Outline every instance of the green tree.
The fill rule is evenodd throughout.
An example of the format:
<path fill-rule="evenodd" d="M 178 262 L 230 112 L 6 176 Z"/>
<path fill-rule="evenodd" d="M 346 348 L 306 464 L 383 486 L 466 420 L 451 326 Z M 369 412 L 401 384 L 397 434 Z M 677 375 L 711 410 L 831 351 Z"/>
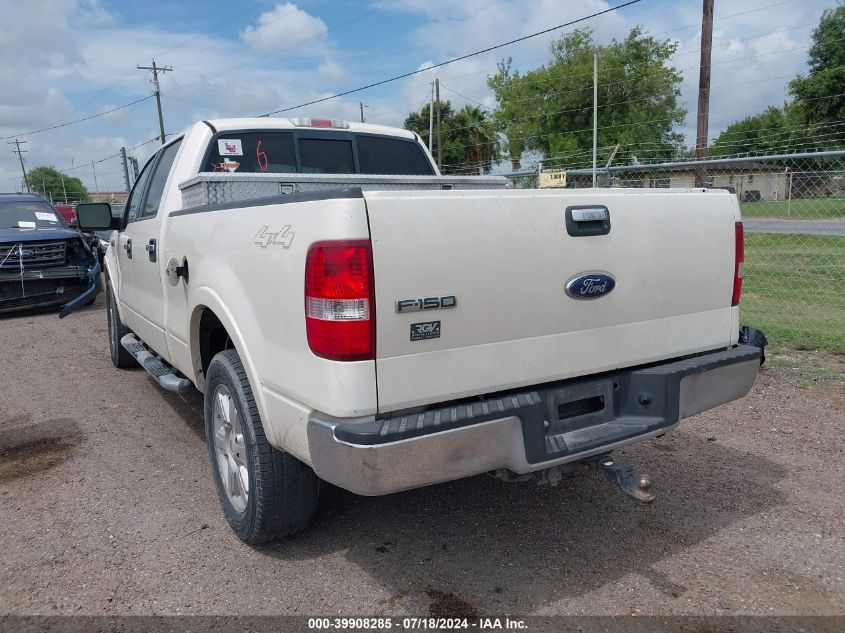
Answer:
<path fill-rule="evenodd" d="M 456 112 L 449 101 L 441 102 L 441 140 L 443 152 L 443 173 L 478 174 L 491 168 L 493 162 L 499 159 L 501 142 L 497 133 L 494 122 L 481 108 L 467 105 Z M 410 113 L 404 123 L 404 127 L 419 134 L 424 143 L 428 144 L 429 124 L 429 104 L 425 104 L 420 111 Z M 436 149 L 437 127 L 435 122 L 432 148 L 436 158 Z"/>
<path fill-rule="evenodd" d="M 845 65 L 845 6 L 825 10 L 812 36 L 813 44 L 809 51 L 809 71 L 806 76 L 798 75 L 790 84 L 790 91 L 803 111 L 803 115 L 807 123 L 842 123 L 845 119 Z M 840 141 L 845 139 L 845 132 L 839 125 L 837 129 L 829 128 L 831 133 L 835 132 Z"/>
<path fill-rule="evenodd" d="M 79 178 L 69 176 L 49 166 L 39 166 L 29 171 L 27 176 L 30 187 L 32 191 L 56 202 L 65 202 L 65 196 L 68 202 L 80 202 L 89 200 L 89 193 Z"/>
<path fill-rule="evenodd" d="M 552 43 L 552 60 L 547 64 L 523 74 L 513 71 L 510 59 L 502 62 L 497 73 L 488 78 L 488 85 L 494 90 L 498 104 L 496 120 L 508 140 L 508 149 L 515 168 L 523 149 L 539 151 L 548 165 L 586 165 L 591 161 L 593 117 L 593 53 L 598 53 L 598 132 L 599 160 L 606 161 L 616 144 L 620 145 L 615 161 L 623 164 L 637 158 L 642 161 L 672 159 L 681 147 L 683 138 L 674 128 L 684 122 L 687 112 L 678 102 L 682 78 L 679 72 L 668 64 L 678 44 L 644 35 L 640 27 L 635 27 L 623 41 L 612 40 L 606 47 L 593 43 L 592 30 L 577 30 Z"/>
<path fill-rule="evenodd" d="M 785 151 L 805 151 L 810 152 L 836 148 L 839 143 L 835 137 L 820 133 L 819 127 L 807 127 L 804 110 L 800 103 L 787 103 L 782 108 L 771 106 L 762 113 L 748 117 L 730 125 L 716 137 L 709 147 L 708 155 L 712 157 L 748 154 L 755 155 L 781 153 Z"/>

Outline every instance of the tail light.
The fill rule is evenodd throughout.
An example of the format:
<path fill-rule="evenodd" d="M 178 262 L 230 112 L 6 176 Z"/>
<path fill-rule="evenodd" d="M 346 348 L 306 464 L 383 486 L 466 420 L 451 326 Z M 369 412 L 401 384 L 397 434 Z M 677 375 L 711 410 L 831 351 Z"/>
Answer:
<path fill-rule="evenodd" d="M 742 222 L 735 222 L 735 266 L 733 287 L 732 300 L 731 306 L 737 306 L 740 300 L 741 294 L 744 270 L 744 232 Z"/>
<path fill-rule="evenodd" d="M 318 242 L 312 245 L 307 253 L 305 273 L 305 312 L 307 337 L 310 348 L 315 355 L 332 360 L 346 361 L 369 360 L 375 358 L 375 308 L 371 243 L 367 240 Z"/>

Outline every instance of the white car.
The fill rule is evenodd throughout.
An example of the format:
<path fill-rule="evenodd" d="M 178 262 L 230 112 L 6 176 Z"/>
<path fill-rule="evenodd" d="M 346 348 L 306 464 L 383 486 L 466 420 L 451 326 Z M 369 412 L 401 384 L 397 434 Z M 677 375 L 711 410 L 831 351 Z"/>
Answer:
<path fill-rule="evenodd" d="M 507 479 L 532 473 L 553 474 L 573 462 L 598 459 L 632 497 L 649 499 L 646 483 L 631 482 L 632 470 L 616 469 L 607 454 L 615 448 L 666 433 L 684 418 L 747 394 L 759 369 L 761 348 L 738 344 L 743 249 L 738 199 L 726 191 L 593 189 L 569 190 L 513 190 L 499 177 L 441 177 L 419 137 L 405 130 L 331 120 L 258 118 L 199 121 L 159 150 L 147 163 L 130 195 L 120 230 L 112 232 L 105 260 L 111 357 L 118 368 L 140 363 L 164 388 L 180 391 L 194 386 L 205 394 L 205 425 L 213 473 L 225 515 L 240 539 L 254 544 L 305 528 L 316 506 L 320 478 L 362 495 L 379 495 L 490 472 Z M 110 219 L 107 205 L 79 205 L 80 225 L 104 229 Z"/>

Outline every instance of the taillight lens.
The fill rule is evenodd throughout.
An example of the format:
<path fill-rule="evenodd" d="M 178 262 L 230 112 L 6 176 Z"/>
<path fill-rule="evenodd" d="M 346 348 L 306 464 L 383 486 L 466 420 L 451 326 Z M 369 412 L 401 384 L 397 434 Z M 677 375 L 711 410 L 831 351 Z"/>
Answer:
<path fill-rule="evenodd" d="M 310 348 L 314 354 L 327 359 L 344 361 L 369 360 L 375 358 L 375 309 L 371 245 L 369 240 L 320 242 L 313 244 L 307 253 L 305 276 L 305 310 L 307 337 Z"/>
<path fill-rule="evenodd" d="M 735 222 L 735 268 L 733 288 L 732 301 L 731 306 L 737 306 L 740 300 L 741 294 L 744 271 L 744 232 L 742 222 Z"/>

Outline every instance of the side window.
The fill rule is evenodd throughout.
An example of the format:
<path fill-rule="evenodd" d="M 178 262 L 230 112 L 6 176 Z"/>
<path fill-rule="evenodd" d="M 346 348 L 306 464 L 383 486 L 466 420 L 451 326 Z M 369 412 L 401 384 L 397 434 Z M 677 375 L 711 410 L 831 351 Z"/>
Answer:
<path fill-rule="evenodd" d="M 146 185 L 155 159 L 155 155 L 150 158 L 142 170 L 131 192 L 126 204 L 127 222 L 132 222 L 139 218 L 140 206 Z"/>
<path fill-rule="evenodd" d="M 179 148 L 181 144 L 181 139 L 166 147 L 163 151 L 150 179 L 148 191 L 145 198 L 144 207 L 141 216 L 142 218 L 153 217 L 157 215 L 163 195 L 164 189 L 166 183 Z"/>

